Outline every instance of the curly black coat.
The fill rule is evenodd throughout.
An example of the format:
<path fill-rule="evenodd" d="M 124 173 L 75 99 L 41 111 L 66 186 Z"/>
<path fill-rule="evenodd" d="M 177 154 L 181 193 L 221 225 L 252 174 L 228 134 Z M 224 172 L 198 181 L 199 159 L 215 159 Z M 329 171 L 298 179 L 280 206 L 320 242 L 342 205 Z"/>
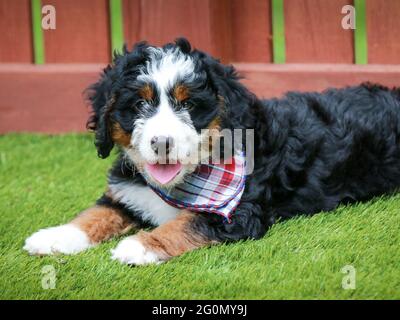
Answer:
<path fill-rule="evenodd" d="M 321 93 L 289 92 L 281 98 L 260 100 L 239 82 L 239 78 L 233 66 L 226 66 L 204 52 L 193 50 L 185 39 L 178 39 L 176 43 L 166 46 L 178 46 L 195 60 L 207 76 L 206 85 L 198 88 L 209 106 L 216 105 L 218 97 L 222 97 L 225 104 L 225 113 L 218 114 L 216 110 L 209 110 L 196 119 L 196 128 L 205 127 L 217 115 L 221 118 L 221 128 L 255 129 L 254 172 L 247 177 L 245 189 L 241 202 L 229 223 L 219 216 L 207 214 L 197 214 L 190 227 L 192 231 L 212 240 L 227 242 L 248 238 L 261 238 L 278 219 L 284 219 L 299 215 L 311 215 L 319 212 L 332 210 L 342 203 L 367 200 L 375 196 L 395 191 L 400 184 L 400 91 L 368 83 L 341 89 L 329 89 Z M 146 43 L 139 43 L 132 51 L 116 57 L 114 65 L 105 70 L 102 80 L 91 88 L 94 93 L 90 98 L 95 112 L 88 123 L 96 132 L 96 146 L 101 157 L 107 157 L 114 144 L 109 128 L 110 122 L 118 122 L 127 133 L 132 130 L 130 122 L 125 121 L 126 114 L 121 111 L 121 106 L 129 100 L 123 91 L 126 83 L 135 78 L 135 68 L 146 61 Z M 124 180 L 145 185 L 147 181 L 119 157 L 110 173 L 110 180 Z M 140 213 L 127 208 L 104 195 L 97 203 L 117 208 L 132 216 L 139 223 L 148 225 L 141 217 Z M 106 108 L 108 99 L 118 95 L 118 101 L 112 110 Z"/>

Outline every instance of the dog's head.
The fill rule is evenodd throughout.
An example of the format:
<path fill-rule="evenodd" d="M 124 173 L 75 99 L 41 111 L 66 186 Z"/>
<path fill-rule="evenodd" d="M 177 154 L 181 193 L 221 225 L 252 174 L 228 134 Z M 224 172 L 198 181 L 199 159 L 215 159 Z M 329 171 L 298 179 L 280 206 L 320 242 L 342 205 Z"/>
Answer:
<path fill-rule="evenodd" d="M 136 44 L 132 51 L 124 50 L 123 54 L 115 56 L 113 63 L 104 70 L 99 81 L 90 87 L 89 99 L 94 112 L 88 121 L 88 128 L 95 131 L 95 142 L 100 158 L 106 158 L 115 144 L 119 145 L 142 175 L 149 181 L 157 185 L 170 186 L 180 182 L 185 175 L 192 172 L 204 157 L 209 157 L 212 150 L 211 138 L 217 136 L 221 129 L 231 129 L 239 125 L 241 116 L 246 109 L 252 96 L 240 83 L 233 67 L 224 65 L 204 52 L 192 50 L 189 42 L 185 39 L 179 38 L 174 44 L 170 43 L 162 47 L 151 46 L 144 42 Z"/>

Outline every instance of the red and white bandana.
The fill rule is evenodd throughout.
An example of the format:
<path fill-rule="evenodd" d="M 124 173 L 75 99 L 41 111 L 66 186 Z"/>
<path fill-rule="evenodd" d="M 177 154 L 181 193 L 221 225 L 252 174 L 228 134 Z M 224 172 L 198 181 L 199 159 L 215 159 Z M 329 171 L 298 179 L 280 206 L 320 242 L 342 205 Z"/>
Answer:
<path fill-rule="evenodd" d="M 182 183 L 171 189 L 167 190 L 162 189 L 151 186 L 154 191 L 166 202 L 171 205 L 178 208 L 192 210 L 190 211 L 215 213 L 223 216 L 229 221 L 232 214 L 240 202 L 245 186 L 245 159 L 243 154 L 233 156 L 231 164 L 200 164 L 193 173 L 185 177 Z"/>

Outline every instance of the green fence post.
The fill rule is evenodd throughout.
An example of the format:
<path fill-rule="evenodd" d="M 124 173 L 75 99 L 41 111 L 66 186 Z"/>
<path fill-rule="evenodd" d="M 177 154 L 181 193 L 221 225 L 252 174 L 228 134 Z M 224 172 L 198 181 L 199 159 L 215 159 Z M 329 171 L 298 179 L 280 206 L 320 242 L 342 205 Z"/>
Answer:
<path fill-rule="evenodd" d="M 43 32 L 41 24 L 42 17 L 41 8 L 41 0 L 31 0 L 31 7 L 32 27 L 32 31 L 34 62 L 36 64 L 45 64 L 44 39 Z"/>
<path fill-rule="evenodd" d="M 271 0 L 272 18 L 272 36 L 273 58 L 273 63 L 285 63 L 286 59 L 285 31 L 284 12 L 284 0 Z"/>
<path fill-rule="evenodd" d="M 354 36 L 355 64 L 368 64 L 368 49 L 367 36 L 366 13 L 366 4 L 365 0 L 354 0 L 355 14 L 355 25 Z"/>
<path fill-rule="evenodd" d="M 123 23 L 122 4 L 122 0 L 109 0 L 110 23 L 111 39 L 111 51 L 112 56 L 114 52 L 122 52 L 124 41 Z"/>

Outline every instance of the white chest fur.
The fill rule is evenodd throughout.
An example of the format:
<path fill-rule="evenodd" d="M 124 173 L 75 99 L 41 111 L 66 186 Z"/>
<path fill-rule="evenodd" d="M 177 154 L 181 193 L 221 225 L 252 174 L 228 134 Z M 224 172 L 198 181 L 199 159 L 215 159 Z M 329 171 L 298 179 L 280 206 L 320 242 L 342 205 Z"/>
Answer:
<path fill-rule="evenodd" d="M 160 225 L 175 218 L 180 213 L 180 209 L 171 206 L 165 202 L 153 191 L 147 186 L 143 186 L 127 183 L 120 183 L 116 184 L 110 184 L 109 187 L 114 199 L 119 201 L 124 204 L 129 208 L 133 210 L 138 211 L 142 214 L 142 219 L 156 225 Z"/>

